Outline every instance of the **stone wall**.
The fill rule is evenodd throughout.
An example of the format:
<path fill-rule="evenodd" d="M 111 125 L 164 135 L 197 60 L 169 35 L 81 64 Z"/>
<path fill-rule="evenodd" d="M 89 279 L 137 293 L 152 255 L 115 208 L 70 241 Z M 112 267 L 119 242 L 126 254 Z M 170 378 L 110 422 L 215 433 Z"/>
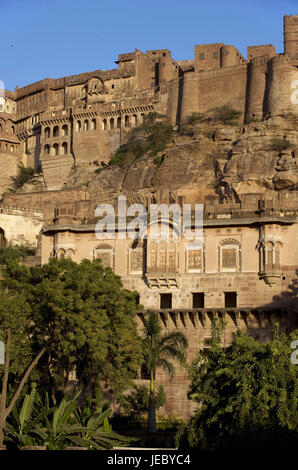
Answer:
<path fill-rule="evenodd" d="M 38 240 L 43 224 L 43 213 L 39 210 L 33 210 L 25 208 L 19 208 L 19 209 L 0 206 L 0 228 L 5 238 L 6 245 L 27 245 L 33 247 L 37 247 Z"/>

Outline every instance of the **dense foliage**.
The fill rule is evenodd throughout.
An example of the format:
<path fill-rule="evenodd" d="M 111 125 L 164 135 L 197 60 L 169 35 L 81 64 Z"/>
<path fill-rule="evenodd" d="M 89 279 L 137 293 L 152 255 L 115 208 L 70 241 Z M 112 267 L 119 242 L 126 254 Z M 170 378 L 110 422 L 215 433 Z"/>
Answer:
<path fill-rule="evenodd" d="M 298 330 L 289 336 L 279 334 L 276 327 L 273 340 L 261 343 L 250 337 L 238 332 L 229 348 L 223 349 L 217 341 L 213 341 L 207 354 L 199 353 L 190 368 L 191 385 L 188 394 L 189 398 L 196 402 L 199 407 L 187 424 L 177 435 L 177 442 L 180 447 L 193 448 L 201 450 L 228 449 L 258 449 L 278 447 L 291 447 L 298 444 L 298 370 L 297 365 L 292 364 L 290 359 L 292 351 L 290 347 L 291 341 L 298 338 Z"/>
<path fill-rule="evenodd" d="M 24 449 L 25 446 L 45 446 L 49 450 L 60 450 L 70 447 L 83 447 L 95 450 L 109 449 L 116 445 L 120 446 L 128 443 L 127 438 L 114 433 L 108 420 L 108 417 L 111 411 L 105 404 L 96 408 L 92 407 L 92 401 L 88 395 L 83 406 L 78 404 L 79 391 L 73 396 L 64 396 L 56 406 L 51 406 L 47 394 L 42 400 L 36 389 L 35 383 L 31 391 L 26 395 L 21 403 L 16 404 L 6 426 L 6 437 L 5 441 L 8 445 L 10 449 Z"/>
<path fill-rule="evenodd" d="M 131 419 L 135 419 L 142 418 L 143 416 L 147 417 L 149 409 L 149 390 L 147 386 L 143 385 L 138 385 L 134 384 L 132 390 L 127 394 L 125 394 L 121 400 L 121 405 L 123 409 L 124 415 Z M 155 405 L 157 410 L 165 404 L 166 400 L 165 388 L 161 385 L 155 394 Z"/>
<path fill-rule="evenodd" d="M 61 260 L 51 259 L 49 263 L 42 266 L 29 269 L 13 260 L 8 260 L 6 268 L 3 273 L 4 278 L 0 281 L 0 336 L 5 338 L 7 325 L 11 327 L 13 344 L 10 371 L 10 384 L 18 380 L 20 371 L 24 371 L 24 366 L 30 362 L 33 351 L 37 352 L 45 345 L 46 351 L 38 366 L 40 386 L 52 391 L 53 397 L 58 390 L 64 391 L 68 385 L 68 374 L 76 367 L 77 378 L 83 386 L 90 387 L 93 383 L 98 389 L 98 382 L 103 383 L 116 394 L 127 388 L 134 377 L 142 360 L 142 350 L 134 319 L 136 305 L 135 294 L 123 288 L 120 278 L 109 268 L 103 268 L 99 259 L 93 262 L 85 260 L 78 264 L 68 259 Z"/>
<path fill-rule="evenodd" d="M 34 255 L 36 250 L 32 248 L 25 246 L 7 246 L 9 247 L 4 247 L 0 248 L 0 265 L 6 264 L 7 260 L 12 259 L 19 260 L 19 261 L 23 260 L 28 256 L 32 256 Z"/>

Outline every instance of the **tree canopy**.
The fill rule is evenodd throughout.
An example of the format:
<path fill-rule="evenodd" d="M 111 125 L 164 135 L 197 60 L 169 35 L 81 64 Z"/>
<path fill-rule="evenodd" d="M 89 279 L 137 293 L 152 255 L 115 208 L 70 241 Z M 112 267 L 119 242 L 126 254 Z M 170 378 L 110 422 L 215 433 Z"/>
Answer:
<path fill-rule="evenodd" d="M 290 346 L 291 342 L 298 337 L 298 331 L 293 331 L 291 335 L 279 334 L 276 326 L 273 339 L 267 342 L 261 343 L 239 331 L 235 337 L 230 347 L 225 349 L 220 346 L 218 341 L 213 341 L 207 354 L 200 352 L 191 366 L 190 371 L 191 384 L 187 395 L 200 406 L 177 436 L 177 443 L 182 447 L 206 450 L 238 448 L 257 449 L 292 446 L 298 443 L 298 366 L 292 364 L 290 358 L 293 351 Z"/>
<path fill-rule="evenodd" d="M 19 347 L 25 350 L 29 347 L 36 351 L 46 345 L 46 352 L 39 368 L 44 381 L 50 379 L 54 388 L 66 389 L 68 378 L 68 373 L 76 367 L 78 381 L 86 387 L 99 381 L 104 382 L 116 395 L 128 387 L 131 379 L 135 377 L 137 369 L 142 361 L 142 350 L 134 319 L 136 308 L 135 297 L 133 293 L 123 288 L 120 278 L 109 268 L 103 268 L 99 259 L 92 262 L 84 259 L 79 265 L 68 259 L 61 260 L 51 259 L 49 263 L 39 267 L 29 268 L 19 265 L 15 260 L 8 260 L 0 286 L 0 296 L 5 300 L 0 305 L 0 316 L 9 321 L 17 333 L 19 321 L 25 323 L 27 330 Z M 22 353 L 18 359 L 12 358 L 12 370 L 19 371 L 21 367 L 13 365 L 22 359 Z M 1 322 L 0 333 L 5 336 L 5 323 Z M 12 312 L 9 320 L 7 312 Z"/>

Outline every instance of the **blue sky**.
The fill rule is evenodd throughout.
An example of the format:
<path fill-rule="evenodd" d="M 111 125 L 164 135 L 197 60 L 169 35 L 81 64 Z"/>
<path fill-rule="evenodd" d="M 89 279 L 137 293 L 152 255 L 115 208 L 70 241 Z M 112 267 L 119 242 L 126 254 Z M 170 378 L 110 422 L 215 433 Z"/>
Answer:
<path fill-rule="evenodd" d="M 60 77 L 100 69 L 116 68 L 115 62 L 119 53 L 132 52 L 136 48 L 143 50 L 167 48 L 171 50 L 173 58 L 177 60 L 192 59 L 194 55 L 194 45 L 216 42 L 235 45 L 245 57 L 247 45 L 266 44 L 273 44 L 279 52 L 283 52 L 283 14 L 298 14 L 297 0 L 250 0 L 245 2 L 233 0 L 109 0 L 0 0 L 0 80 L 4 81 L 6 88 L 11 90 L 48 77 Z"/>

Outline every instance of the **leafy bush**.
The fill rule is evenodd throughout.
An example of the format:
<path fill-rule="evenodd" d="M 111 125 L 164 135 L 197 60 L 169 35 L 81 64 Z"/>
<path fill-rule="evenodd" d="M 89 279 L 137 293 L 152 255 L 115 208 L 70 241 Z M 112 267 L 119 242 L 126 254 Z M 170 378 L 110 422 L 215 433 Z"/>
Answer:
<path fill-rule="evenodd" d="M 157 413 L 157 428 L 159 431 L 164 430 L 171 431 L 169 430 L 176 431 L 182 426 L 185 425 L 185 421 L 183 419 L 178 417 L 174 414 L 161 414 Z"/>
<path fill-rule="evenodd" d="M 10 246 L 6 247 L 0 248 L 0 265 L 2 264 L 6 264 L 7 260 L 11 259 L 18 260 L 24 260 L 27 256 L 31 256 L 35 255 L 35 249 L 27 247 L 28 246 Z"/>
<path fill-rule="evenodd" d="M 288 149 L 292 148 L 293 146 L 290 142 L 284 139 L 279 138 L 275 138 L 271 140 L 271 149 L 272 151 L 276 151 L 279 153 Z"/>
<path fill-rule="evenodd" d="M 173 128 L 165 122 L 165 118 L 157 113 L 150 113 L 144 117 L 144 123 L 132 130 L 128 143 L 121 146 L 110 160 L 110 165 L 116 165 L 121 167 L 139 158 L 143 155 L 148 152 L 150 157 L 153 157 L 159 153 L 164 151 L 172 136 Z"/>
<path fill-rule="evenodd" d="M 234 109 L 226 105 L 223 106 L 219 107 L 218 107 L 213 110 L 211 118 L 213 120 L 218 121 L 226 125 L 234 125 L 236 120 L 241 116 L 241 112 Z"/>
<path fill-rule="evenodd" d="M 206 124 L 214 122 L 219 122 L 226 125 L 236 125 L 238 120 L 241 115 L 241 112 L 234 109 L 226 105 L 212 109 L 211 109 L 203 113 L 196 112 L 186 117 L 186 119 L 180 124 L 179 129 L 179 134 L 184 135 L 193 136 L 193 125 L 197 123 L 204 123 Z M 212 138 L 213 134 L 213 130 L 207 130 L 204 134 L 207 138 Z"/>
<path fill-rule="evenodd" d="M 126 416 L 135 419 L 147 414 L 149 409 L 149 391 L 147 386 L 141 385 L 134 385 L 133 389 L 130 393 L 123 397 L 121 404 L 122 407 Z M 166 398 L 164 387 L 161 385 L 158 390 L 155 396 L 156 402 L 156 410 L 165 404 Z"/>
<path fill-rule="evenodd" d="M 19 449 L 21 449 L 28 445 L 46 445 L 49 450 L 60 450 L 69 447 L 85 447 L 96 450 L 109 449 L 116 445 L 119 446 L 127 444 L 132 440 L 118 434 L 114 433 L 108 420 L 111 409 L 101 406 L 96 409 L 92 409 L 92 402 L 89 397 L 86 401 L 84 406 L 80 407 L 77 402 L 80 391 L 73 397 L 65 395 L 57 406 L 50 407 L 47 394 L 45 397 L 45 403 L 43 403 L 34 386 L 31 393 L 26 395 L 20 408 L 15 405 L 12 416 L 6 426 L 6 440 Z"/>
<path fill-rule="evenodd" d="M 185 122 L 188 125 L 192 125 L 196 123 L 196 122 L 200 122 L 204 120 L 205 116 L 205 114 L 203 113 L 196 112 L 186 117 Z"/>
<path fill-rule="evenodd" d="M 18 173 L 15 177 L 11 177 L 12 183 L 12 188 L 10 188 L 12 192 L 13 192 L 20 188 L 26 183 L 30 180 L 31 180 L 34 175 L 36 171 L 34 168 L 28 167 L 24 167 L 23 163 L 19 163 L 18 166 Z"/>
<path fill-rule="evenodd" d="M 277 327 L 275 327 L 273 339 L 265 343 L 261 343 L 239 331 L 229 348 L 222 348 L 220 338 L 222 332 L 218 329 L 212 337 L 211 346 L 207 354 L 199 352 L 190 369 L 191 385 L 187 396 L 200 406 L 189 420 L 186 426 L 179 431 L 176 437 L 176 442 L 180 448 L 195 448 L 199 450 L 241 449 L 260 450 L 270 448 L 298 445 L 298 367 L 290 362 L 291 352 L 290 343 L 297 338 L 298 331 L 293 332 L 288 337 L 284 334 L 279 335 Z"/>

